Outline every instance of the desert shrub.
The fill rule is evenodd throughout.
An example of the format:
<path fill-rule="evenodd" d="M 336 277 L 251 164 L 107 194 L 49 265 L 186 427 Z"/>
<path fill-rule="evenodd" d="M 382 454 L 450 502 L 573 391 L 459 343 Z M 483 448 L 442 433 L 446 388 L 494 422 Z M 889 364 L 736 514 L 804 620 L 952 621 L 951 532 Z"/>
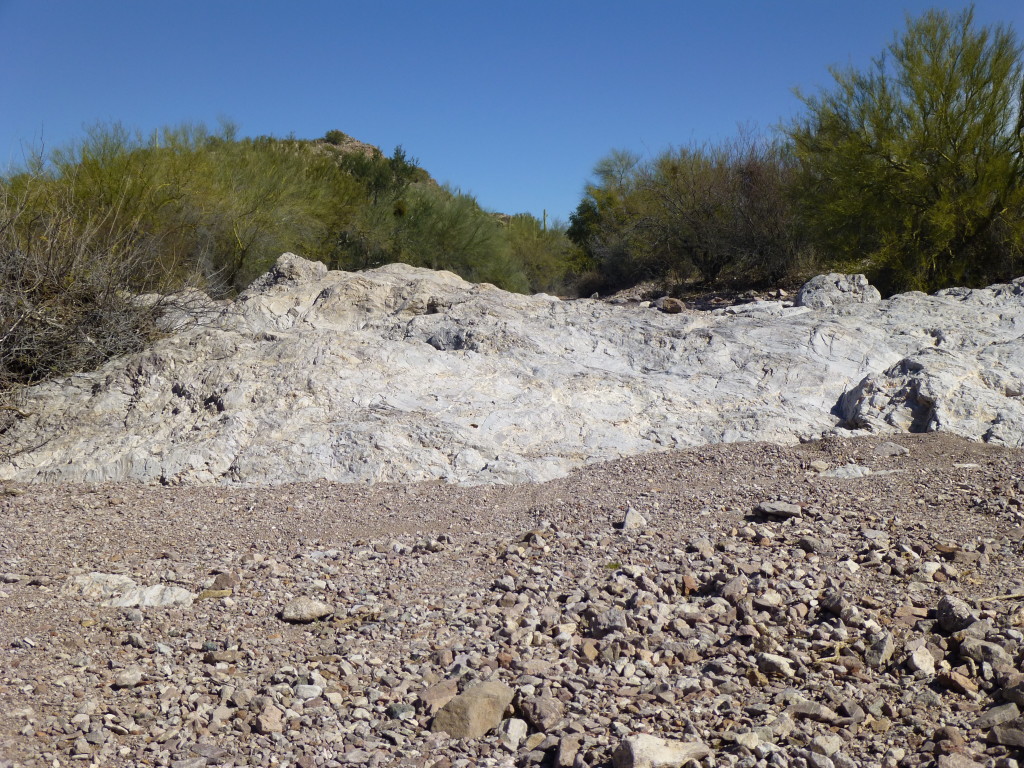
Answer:
<path fill-rule="evenodd" d="M 333 129 L 326 132 L 323 139 L 328 143 L 336 146 L 344 144 L 350 137 L 343 132 L 337 129 Z"/>
<path fill-rule="evenodd" d="M 558 223 L 545 227 L 540 220 L 529 214 L 519 214 L 510 217 L 505 226 L 505 232 L 510 248 L 510 257 L 524 273 L 531 292 L 542 292 L 556 294 L 565 292 L 574 276 L 572 245 L 565 233 L 566 227 Z"/>
<path fill-rule="evenodd" d="M 71 193 L 46 181 L 24 176 L 17 181 L 18 192 L 8 188 L 0 189 L 0 394 L 9 395 L 16 387 L 96 367 L 112 357 L 144 348 L 159 332 L 159 320 L 168 309 L 184 300 L 166 294 L 183 284 L 179 278 L 172 287 L 152 265 L 159 260 L 159 243 L 146 230 L 137 216 L 127 213 L 129 201 L 112 200 L 112 207 L 104 213 L 94 213 Z M 138 294 L 152 292 L 161 294 L 149 301 L 139 301 Z"/>
<path fill-rule="evenodd" d="M 567 234 L 604 281 L 605 290 L 653 279 L 671 283 L 694 282 L 707 287 L 727 281 L 733 285 L 751 286 L 778 281 L 805 267 L 814 255 L 813 245 L 805 238 L 791 192 L 796 165 L 784 144 L 746 134 L 727 142 L 666 151 L 648 163 L 627 152 L 614 152 L 595 167 L 595 178 L 570 220 Z"/>
<path fill-rule="evenodd" d="M 688 272 L 707 285 L 726 279 L 734 284 L 753 285 L 778 282 L 805 264 L 811 256 L 811 245 L 802 234 L 801 220 L 790 196 L 796 167 L 785 145 L 742 134 L 738 139 L 708 146 L 666 152 L 645 169 L 643 185 L 652 202 L 649 227 L 657 241 L 666 245 L 669 268 L 682 276 Z"/>
<path fill-rule="evenodd" d="M 528 281 L 520 266 L 513 260 L 510 247 L 500 222 L 481 208 L 473 197 L 455 190 L 418 185 L 408 190 L 395 217 L 400 260 L 413 265 L 452 271 L 473 282 L 489 282 L 509 290 L 524 292 L 529 290 Z"/>
<path fill-rule="evenodd" d="M 870 67 L 863 70 L 833 68 L 834 86 L 803 99 L 807 110 L 788 130 L 802 168 L 800 199 L 814 237 L 821 247 L 848 264 L 865 268 L 886 292 L 907 289 L 932 290 L 953 284 L 976 285 L 1017 276 L 1024 266 L 1024 86 L 1020 43 L 1009 27 L 976 27 L 971 8 L 957 15 L 935 10 L 907 22 L 907 28 Z"/>
<path fill-rule="evenodd" d="M 151 254 L 153 268 L 163 273 L 203 277 L 206 290 L 221 296 L 239 290 L 264 270 L 285 250 L 299 251 L 308 257 L 328 259 L 336 247 L 337 238 L 364 199 L 362 188 L 332 155 L 316 151 L 311 143 L 269 138 L 237 139 L 230 125 L 213 135 L 202 126 L 167 128 L 145 137 L 116 125 L 91 128 L 82 139 L 35 161 L 35 186 L 45 183 L 53 188 L 52 194 L 75 200 L 74 213 L 111 230 L 129 226 L 147 233 L 160 247 Z M 13 190 L 21 173 L 4 181 Z"/>

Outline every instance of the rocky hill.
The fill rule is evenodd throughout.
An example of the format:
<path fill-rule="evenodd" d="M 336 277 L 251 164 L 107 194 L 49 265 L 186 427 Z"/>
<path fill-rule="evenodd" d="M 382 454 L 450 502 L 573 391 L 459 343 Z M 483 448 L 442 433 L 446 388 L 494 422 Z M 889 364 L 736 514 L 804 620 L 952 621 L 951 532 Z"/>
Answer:
<path fill-rule="evenodd" d="M 31 388 L 15 409 L 0 411 L 0 479 L 35 482 L 128 480 L 169 484 L 249 483 L 268 484 L 311 480 L 393 482 L 434 480 L 469 484 L 547 480 L 589 462 L 709 443 L 764 440 L 786 444 L 836 431 L 910 432 L 943 431 L 1006 446 L 1024 445 L 1024 280 L 979 290 L 950 289 L 931 296 L 915 293 L 880 301 L 869 285 L 841 276 L 824 276 L 806 287 L 799 302 L 763 301 L 711 312 L 659 312 L 644 303 L 611 304 L 593 300 L 564 301 L 545 295 L 526 297 L 463 281 L 453 274 L 393 265 L 362 273 L 329 272 L 322 265 L 285 253 L 273 269 L 227 306 L 209 305 L 200 319 L 140 354 L 115 360 L 100 370 Z"/>

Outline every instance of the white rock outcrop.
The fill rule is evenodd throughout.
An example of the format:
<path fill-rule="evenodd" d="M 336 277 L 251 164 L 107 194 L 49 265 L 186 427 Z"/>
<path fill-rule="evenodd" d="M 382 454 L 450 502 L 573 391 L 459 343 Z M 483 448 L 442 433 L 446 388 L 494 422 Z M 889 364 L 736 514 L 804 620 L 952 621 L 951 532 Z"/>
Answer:
<path fill-rule="evenodd" d="M 940 429 L 1012 446 L 1024 446 L 1024 279 L 984 289 L 904 294 L 885 301 L 862 300 L 815 309 L 803 306 L 733 315 L 690 312 L 671 314 L 591 300 L 563 301 L 545 295 L 526 297 L 466 282 L 454 275 L 396 264 L 361 273 L 330 272 L 322 265 L 285 253 L 273 269 L 212 318 L 93 372 L 33 387 L 15 411 L 0 412 L 0 479 L 37 482 L 125 480 L 170 483 L 280 483 L 299 480 L 501 482 L 546 480 L 584 463 L 664 449 L 743 440 L 790 442 L 846 426 L 885 431 Z"/>
<path fill-rule="evenodd" d="M 837 273 L 815 276 L 802 286 L 798 293 L 796 301 L 796 306 L 804 306 L 814 309 L 822 309 L 858 303 L 873 303 L 881 301 L 881 295 L 877 288 L 871 285 L 863 274 L 850 275 Z"/>

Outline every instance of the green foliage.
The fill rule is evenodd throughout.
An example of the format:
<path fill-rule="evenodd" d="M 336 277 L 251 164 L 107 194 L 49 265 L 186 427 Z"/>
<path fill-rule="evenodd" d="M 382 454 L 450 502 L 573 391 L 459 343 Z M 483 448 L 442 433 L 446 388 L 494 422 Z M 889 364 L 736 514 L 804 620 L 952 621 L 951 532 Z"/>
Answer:
<path fill-rule="evenodd" d="M 187 191 L 189 195 L 184 211 L 195 219 L 203 242 L 196 244 L 203 254 L 203 266 L 207 272 L 218 277 L 222 290 L 239 290 L 268 268 L 282 252 L 292 250 L 314 259 L 328 259 L 332 253 L 337 235 L 362 199 L 361 190 L 331 157 L 311 151 L 309 145 L 265 139 L 246 140 L 221 145 L 205 152 L 203 172 L 195 175 Z"/>
<path fill-rule="evenodd" d="M 515 290 L 527 290 L 527 285 L 511 262 L 508 243 L 497 220 L 481 209 L 473 197 L 451 190 L 418 186 L 409 190 L 404 201 L 406 207 L 402 215 L 396 217 L 402 260 L 415 266 L 454 271 L 472 281 L 494 283 Z"/>
<path fill-rule="evenodd" d="M 1012 31 L 1001 26 L 976 28 L 971 8 L 956 16 L 932 10 L 915 20 L 908 19 L 906 30 L 868 70 L 833 69 L 833 89 L 803 98 L 807 113 L 788 129 L 803 172 L 798 191 L 814 238 L 837 258 L 866 266 L 885 291 L 915 288 L 929 291 L 952 284 L 975 285 L 1012 277 L 1021 271 L 1024 240 L 1024 192 L 1021 185 L 1024 148 L 1024 113 L 1021 47 Z"/>
<path fill-rule="evenodd" d="M 339 163 L 342 169 L 360 182 L 367 192 L 373 204 L 377 204 L 398 198 L 412 182 L 426 180 L 426 173 L 419 168 L 416 160 L 408 157 L 402 147 L 397 146 L 391 157 L 384 157 L 380 151 L 374 148 L 371 153 L 356 151 L 345 154 L 340 158 Z"/>
<path fill-rule="evenodd" d="M 13 193 L 30 178 L 33 191 L 27 201 L 73 200 L 75 214 L 104 222 L 111 235 L 134 226 L 162 245 L 150 255 L 158 272 L 182 278 L 201 275 L 205 289 L 220 295 L 241 289 L 286 250 L 296 250 L 312 258 L 329 258 L 340 230 L 363 200 L 364 190 L 330 155 L 318 152 L 311 143 L 267 138 L 237 140 L 230 125 L 215 136 L 201 126 L 169 127 L 146 138 L 116 125 L 91 129 L 82 140 L 34 163 L 35 172 L 24 172 L 4 181 Z"/>
<path fill-rule="evenodd" d="M 323 140 L 330 144 L 337 146 L 342 145 L 351 138 L 341 130 L 333 129 L 326 132 Z"/>
<path fill-rule="evenodd" d="M 471 281 L 489 282 L 507 290 L 522 292 L 552 290 L 564 287 L 567 265 L 556 263 L 570 252 L 563 230 L 555 227 L 545 233 L 534 217 L 515 215 L 505 227 L 495 216 L 483 210 L 472 196 L 435 185 L 400 146 L 388 158 L 378 152 L 354 152 L 341 158 L 340 166 L 363 186 L 367 203 L 357 210 L 340 233 L 331 265 L 345 269 L 363 269 L 397 261 L 427 268 L 450 270 Z"/>
<path fill-rule="evenodd" d="M 360 269 L 397 261 L 428 268 L 453 271 L 468 280 L 491 283 L 508 290 L 527 292 L 530 287 L 525 271 L 516 259 L 505 230 L 496 218 L 483 210 L 472 196 L 429 184 L 416 183 L 376 199 L 362 209 L 351 227 L 343 237 L 345 249 L 339 252 L 337 266 L 347 269 Z"/>
<path fill-rule="evenodd" d="M 629 153 L 614 152 L 595 166 L 595 182 L 588 186 L 586 195 L 570 218 L 567 237 L 578 246 L 603 277 L 606 289 L 658 278 L 669 283 L 696 281 L 709 286 L 724 279 L 747 285 L 777 281 L 802 266 L 810 257 L 810 247 L 799 235 L 797 216 L 788 191 L 794 171 L 793 159 L 782 144 L 744 135 L 734 141 L 668 151 L 645 163 Z"/>
<path fill-rule="evenodd" d="M 573 272 L 573 251 L 571 243 L 566 235 L 566 228 L 557 223 L 545 228 L 540 220 L 529 214 L 521 214 L 510 217 L 506 226 L 506 235 L 510 246 L 512 259 L 523 270 L 531 292 L 558 294 L 567 291 Z"/>

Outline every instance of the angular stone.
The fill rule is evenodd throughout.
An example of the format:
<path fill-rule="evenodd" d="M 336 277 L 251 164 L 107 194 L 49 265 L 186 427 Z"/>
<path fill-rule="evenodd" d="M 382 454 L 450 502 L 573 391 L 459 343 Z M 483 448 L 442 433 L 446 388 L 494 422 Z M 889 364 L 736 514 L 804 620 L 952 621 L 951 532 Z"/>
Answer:
<path fill-rule="evenodd" d="M 613 753 L 613 768 L 680 768 L 689 761 L 694 760 L 699 761 L 712 754 L 712 750 L 701 742 L 686 742 L 661 738 L 649 735 L 634 735 L 623 740 Z"/>
<path fill-rule="evenodd" d="M 1000 706 L 993 707 L 978 717 L 974 725 L 975 728 L 984 730 L 992 727 L 1002 725 L 1016 719 L 1020 716 L 1020 711 L 1017 705 L 1013 703 L 1008 703 Z"/>
<path fill-rule="evenodd" d="M 422 690 L 418 695 L 418 700 L 427 710 L 430 715 L 434 714 L 454 698 L 458 693 L 458 681 L 452 677 L 441 681 Z"/>
<path fill-rule="evenodd" d="M 1024 708 L 1024 676 L 1022 678 L 1011 682 L 1000 690 L 1000 694 L 1004 700 L 1015 703 L 1020 707 Z"/>
<path fill-rule="evenodd" d="M 526 697 L 521 703 L 520 708 L 523 716 L 536 730 L 546 732 L 551 730 L 560 722 L 564 715 L 564 706 L 561 701 L 550 696 Z"/>
<path fill-rule="evenodd" d="M 935 659 L 929 650 L 923 646 L 917 648 L 910 653 L 907 659 L 907 667 L 912 671 L 919 671 L 927 675 L 935 675 Z"/>
<path fill-rule="evenodd" d="M 864 274 L 850 274 L 831 273 L 813 277 L 802 286 L 797 294 L 796 305 L 818 310 L 825 310 L 857 303 L 876 303 L 881 301 L 881 295 L 877 288 L 871 286 Z"/>
<path fill-rule="evenodd" d="M 581 734 L 568 734 L 563 736 L 559 740 L 558 749 L 555 758 L 555 764 L 557 768 L 574 768 L 576 756 L 579 752 L 583 738 Z"/>
<path fill-rule="evenodd" d="M 732 578 L 723 584 L 719 592 L 720 596 L 733 603 L 735 603 L 742 597 L 747 594 L 749 586 L 749 581 L 745 576 L 741 575 Z"/>
<path fill-rule="evenodd" d="M 864 655 L 865 662 L 868 666 L 876 669 L 881 667 L 889 661 L 895 651 L 895 643 L 893 635 L 889 632 L 882 630 L 873 640 L 870 646 Z"/>
<path fill-rule="evenodd" d="M 982 768 L 986 764 L 977 762 L 966 755 L 956 752 L 949 754 L 943 754 L 938 757 L 936 764 L 938 768 Z"/>
<path fill-rule="evenodd" d="M 947 632 L 951 633 L 964 629 L 972 624 L 976 619 L 969 605 L 961 599 L 945 594 L 941 599 L 936 609 L 936 617 L 940 627 Z"/>
<path fill-rule="evenodd" d="M 809 749 L 805 754 L 805 759 L 809 768 L 836 768 L 834 761 L 827 756 L 818 752 Z"/>
<path fill-rule="evenodd" d="M 979 690 L 978 685 L 968 677 L 958 672 L 952 671 L 942 672 L 935 678 L 939 683 L 951 689 L 968 696 L 973 696 L 977 694 Z"/>
<path fill-rule="evenodd" d="M 803 701 L 792 704 L 785 711 L 793 717 L 808 719 L 822 723 L 833 723 L 838 719 L 838 715 L 831 709 L 817 702 L 811 701 Z"/>
<path fill-rule="evenodd" d="M 648 523 L 647 519 L 639 512 L 630 506 L 629 506 L 619 527 L 623 530 L 639 530 L 647 527 Z"/>
<path fill-rule="evenodd" d="M 1000 645 L 975 638 L 966 638 L 960 643 L 959 651 L 961 658 L 969 658 L 979 663 L 1000 664 L 1012 666 L 1014 662 L 1013 657 L 1004 649 Z"/>
<path fill-rule="evenodd" d="M 143 671 L 137 667 L 132 667 L 119 671 L 115 676 L 113 684 L 114 688 L 133 688 L 139 685 L 143 678 Z"/>
<path fill-rule="evenodd" d="M 848 464 L 822 472 L 822 476 L 835 479 L 852 479 L 870 476 L 874 472 L 870 468 L 855 464 Z"/>
<path fill-rule="evenodd" d="M 1024 749 L 1024 729 L 998 725 L 994 727 L 989 731 L 988 738 L 989 743 L 1020 749 Z"/>
<path fill-rule="evenodd" d="M 256 718 L 254 724 L 254 730 L 261 734 L 282 733 L 284 729 L 284 712 L 273 704 L 267 703 L 260 712 Z"/>
<path fill-rule="evenodd" d="M 79 594 L 84 597 L 90 599 L 108 598 L 122 593 L 137 586 L 136 582 L 127 576 L 120 574 L 111 574 L 96 572 L 76 576 L 71 579 L 67 587 L 68 591 Z"/>
<path fill-rule="evenodd" d="M 528 733 L 528 725 L 524 720 L 517 718 L 510 718 L 502 721 L 499 725 L 497 731 L 498 737 L 501 743 L 511 752 L 516 752 Z"/>
<path fill-rule="evenodd" d="M 684 311 L 685 307 L 684 303 L 678 299 L 671 297 L 661 297 L 654 302 L 654 307 L 664 313 L 669 314 L 678 314 Z"/>
<path fill-rule="evenodd" d="M 304 701 L 320 697 L 323 693 L 323 688 L 318 685 L 297 685 L 294 689 L 296 697 Z"/>
<path fill-rule="evenodd" d="M 622 631 L 628 629 L 628 618 L 626 612 L 620 608 L 612 608 L 597 615 L 590 624 L 590 630 L 593 635 L 601 637 L 615 631 Z"/>
<path fill-rule="evenodd" d="M 744 747 L 752 751 L 758 747 L 761 743 L 761 736 L 755 731 L 748 731 L 735 734 L 734 740 L 737 745 Z"/>
<path fill-rule="evenodd" d="M 788 519 L 802 516 L 803 511 L 801 505 L 785 502 L 775 501 L 769 502 L 762 502 L 756 507 L 756 511 L 766 516 L 782 519 Z"/>
<path fill-rule="evenodd" d="M 792 667 L 790 660 L 782 656 L 768 653 L 759 653 L 756 657 L 756 662 L 759 670 L 767 675 L 774 675 L 789 678 L 795 677 L 795 671 Z"/>
<path fill-rule="evenodd" d="M 814 738 L 809 745 L 809 749 L 813 752 L 830 757 L 837 753 L 843 746 L 845 742 L 842 737 L 837 734 L 831 733 L 818 735 Z"/>
<path fill-rule="evenodd" d="M 508 686 L 498 681 L 488 681 L 469 688 L 443 706 L 432 721 L 431 728 L 433 732 L 444 731 L 454 738 L 463 739 L 475 739 L 480 738 L 497 726 L 502 720 L 506 709 L 513 699 L 514 691 Z"/>
<path fill-rule="evenodd" d="M 216 575 L 210 589 L 215 591 L 228 590 L 232 590 L 240 584 L 241 580 L 237 573 L 230 571 L 226 571 Z"/>

